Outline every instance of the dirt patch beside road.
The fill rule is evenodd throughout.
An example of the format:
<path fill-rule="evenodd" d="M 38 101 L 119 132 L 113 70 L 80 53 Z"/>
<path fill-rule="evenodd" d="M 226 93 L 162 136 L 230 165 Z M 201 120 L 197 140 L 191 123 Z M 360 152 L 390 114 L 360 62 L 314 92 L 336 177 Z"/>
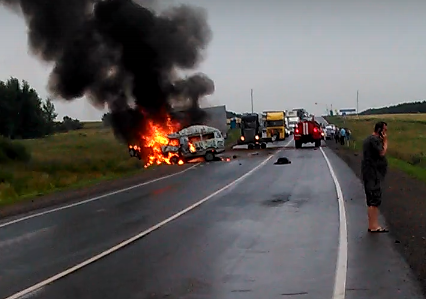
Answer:
<path fill-rule="evenodd" d="M 381 212 L 385 217 L 388 225 L 395 240 L 396 246 L 405 258 L 422 285 L 423 291 L 426 295 L 426 184 L 412 177 L 397 169 L 391 168 L 388 173 L 383 188 L 383 203 L 381 207 Z M 327 141 L 327 145 L 343 160 L 345 161 L 358 177 L 360 177 L 361 154 L 353 151 L 344 146 L 337 145 L 332 141 Z"/>

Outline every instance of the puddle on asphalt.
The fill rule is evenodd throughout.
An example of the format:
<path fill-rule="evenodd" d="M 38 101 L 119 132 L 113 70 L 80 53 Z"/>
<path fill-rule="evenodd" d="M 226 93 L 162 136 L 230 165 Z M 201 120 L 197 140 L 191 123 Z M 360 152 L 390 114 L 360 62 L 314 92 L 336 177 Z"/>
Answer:
<path fill-rule="evenodd" d="M 272 198 L 267 200 L 263 202 L 263 205 L 273 207 L 279 206 L 289 201 L 290 195 L 288 194 L 279 194 L 272 197 Z"/>
<path fill-rule="evenodd" d="M 292 194 L 288 194 L 282 193 L 284 194 L 277 194 L 266 200 L 261 203 L 263 206 L 272 207 L 277 207 L 285 205 L 287 207 L 291 208 L 298 209 L 302 206 L 308 202 L 308 199 L 304 197 L 299 197 L 295 198 L 290 195 Z"/>

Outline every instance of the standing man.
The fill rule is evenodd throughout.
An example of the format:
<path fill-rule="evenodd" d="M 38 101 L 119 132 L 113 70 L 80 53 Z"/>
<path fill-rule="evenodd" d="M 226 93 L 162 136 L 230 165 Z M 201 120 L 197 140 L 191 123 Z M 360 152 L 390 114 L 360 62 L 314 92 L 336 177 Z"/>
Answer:
<path fill-rule="evenodd" d="M 346 132 L 345 128 L 342 127 L 340 131 L 340 141 L 341 145 L 344 145 L 345 143 Z"/>
<path fill-rule="evenodd" d="M 350 142 L 351 132 L 348 128 L 345 128 L 346 136 L 347 146 L 350 146 Z"/>
<path fill-rule="evenodd" d="M 378 221 L 379 213 L 379 207 L 381 204 L 381 199 L 382 195 L 381 184 L 385 177 L 387 172 L 387 161 L 385 155 L 388 147 L 387 130 L 387 124 L 384 122 L 379 122 L 375 125 L 373 134 L 366 138 L 363 143 L 363 156 L 361 168 L 362 175 L 368 210 L 368 232 L 377 233 L 388 232 L 388 230 L 380 226 Z"/>
<path fill-rule="evenodd" d="M 334 139 L 335 137 L 335 143 L 337 144 L 339 142 L 340 138 L 339 135 L 340 137 L 340 131 L 338 127 L 336 127 L 335 130 Z"/>

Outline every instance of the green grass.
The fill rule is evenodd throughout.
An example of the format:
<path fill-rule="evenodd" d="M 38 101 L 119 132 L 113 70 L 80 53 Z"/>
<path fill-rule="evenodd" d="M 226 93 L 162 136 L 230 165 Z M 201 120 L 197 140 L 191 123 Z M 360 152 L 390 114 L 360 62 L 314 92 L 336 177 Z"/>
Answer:
<path fill-rule="evenodd" d="M 352 132 L 352 136 L 354 140 L 351 145 L 351 148 L 358 151 L 361 150 L 363 139 L 373 132 L 374 124 L 381 119 L 388 123 L 388 137 L 389 143 L 388 152 L 389 162 L 390 166 L 400 169 L 408 174 L 426 182 L 426 114 L 403 114 L 399 115 L 383 115 L 353 116 L 344 118 L 340 117 L 327 117 L 328 121 L 335 124 L 340 127 L 348 127 Z"/>
<path fill-rule="evenodd" d="M 98 123 L 91 123 L 86 129 L 53 135 L 42 139 L 27 140 L 16 142 L 25 146 L 31 154 L 31 159 L 27 162 L 12 161 L 0 162 L 0 207 L 22 200 L 59 190 L 87 185 L 102 180 L 115 178 L 139 172 L 144 170 L 141 161 L 129 157 L 127 145 L 117 142 L 110 129 L 104 128 Z"/>
<path fill-rule="evenodd" d="M 114 137 L 110 128 L 104 128 L 101 122 L 86 122 L 83 129 L 66 133 L 56 134 L 45 138 L 19 141 L 13 141 L 3 148 L 7 149 L 12 148 L 20 149 L 23 145 L 30 154 L 30 159 L 24 155 L 16 160 L 9 160 L 0 150 L 0 207 L 46 194 L 61 190 L 78 188 L 93 184 L 97 182 L 135 174 L 144 171 L 142 162 L 129 156 L 127 145 L 121 143 Z M 226 146 L 235 144 L 240 135 L 239 129 L 229 130 Z"/>
<path fill-rule="evenodd" d="M 228 147 L 230 147 L 236 144 L 241 135 L 240 130 L 241 129 L 236 128 L 234 129 L 230 129 L 228 132 L 228 136 L 225 142 L 225 146 Z"/>

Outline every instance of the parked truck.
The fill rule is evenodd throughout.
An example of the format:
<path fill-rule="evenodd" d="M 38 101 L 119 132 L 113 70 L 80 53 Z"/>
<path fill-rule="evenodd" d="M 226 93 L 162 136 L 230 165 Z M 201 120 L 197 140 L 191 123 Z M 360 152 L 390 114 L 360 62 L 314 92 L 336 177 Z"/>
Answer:
<path fill-rule="evenodd" d="M 264 111 L 264 126 L 266 130 L 266 135 L 263 139 L 268 142 L 272 142 L 280 140 L 285 140 L 286 136 L 286 131 L 285 118 L 286 116 L 284 111 Z"/>
<path fill-rule="evenodd" d="M 262 148 L 262 149 L 266 148 L 266 143 L 262 137 L 262 129 L 260 117 L 257 113 L 248 113 L 241 116 L 241 135 L 238 141 L 239 145 L 247 144 L 249 149 L 258 148 Z"/>
<path fill-rule="evenodd" d="M 287 117 L 288 127 L 292 135 L 293 133 L 294 135 L 294 131 L 296 127 L 298 122 L 300 121 L 300 117 L 298 116 L 297 111 L 288 111 L 286 117 Z"/>

